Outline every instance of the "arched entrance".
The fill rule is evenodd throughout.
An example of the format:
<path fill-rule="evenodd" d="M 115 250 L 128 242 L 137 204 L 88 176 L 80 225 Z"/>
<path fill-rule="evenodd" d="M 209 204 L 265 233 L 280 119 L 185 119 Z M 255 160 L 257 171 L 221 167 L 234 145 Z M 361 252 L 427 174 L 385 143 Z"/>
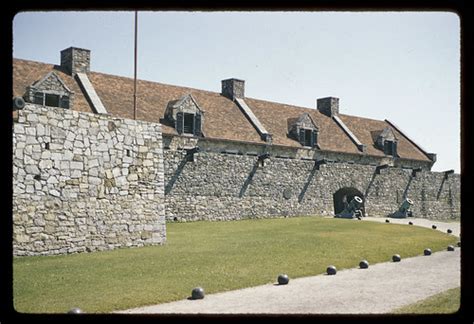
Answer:
<path fill-rule="evenodd" d="M 362 215 L 365 215 L 365 197 L 360 191 L 355 188 L 351 187 L 345 187 L 336 191 L 333 196 L 334 205 L 334 209 L 335 215 L 341 213 L 354 197 L 357 196 L 361 198 L 363 202 L 362 203 L 360 209 L 362 211 Z"/>

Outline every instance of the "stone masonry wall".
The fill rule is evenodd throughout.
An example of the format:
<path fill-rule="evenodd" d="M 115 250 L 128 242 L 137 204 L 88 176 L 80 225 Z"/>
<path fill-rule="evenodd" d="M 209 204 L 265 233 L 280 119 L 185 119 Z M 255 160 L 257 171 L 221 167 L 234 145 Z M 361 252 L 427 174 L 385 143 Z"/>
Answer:
<path fill-rule="evenodd" d="M 55 108 L 27 105 L 19 114 L 18 121 L 13 126 L 13 255 L 34 255 L 59 254 L 110 249 L 127 246 L 139 246 L 164 243 L 166 238 L 164 207 L 164 185 L 161 125 L 85 113 Z"/>
<path fill-rule="evenodd" d="M 365 204 L 365 211 L 370 216 L 386 217 L 397 210 L 406 196 L 415 202 L 412 208 L 414 216 L 435 219 L 460 219 L 460 175 L 451 175 L 444 181 L 444 173 L 425 171 L 418 172 L 415 178 L 411 176 L 413 170 L 392 167 L 380 170 L 380 174 L 375 174 L 375 166 L 350 163 L 331 163 L 315 167 L 314 161 L 270 157 L 263 167 L 256 163 L 258 157 L 249 155 L 228 154 L 206 151 L 195 154 L 193 162 L 187 160 L 185 151 L 169 149 L 164 151 L 166 216 L 169 221 L 222 220 L 283 216 L 318 215 L 334 215 L 334 192 L 345 187 L 354 188 L 362 193 Z M 207 144 L 200 143 L 201 148 Z"/>
<path fill-rule="evenodd" d="M 233 143 L 183 137 L 162 138 L 161 125 L 28 104 L 19 114 L 13 130 L 13 249 L 15 255 L 32 255 L 59 254 L 110 249 L 121 247 L 164 243 L 166 238 L 165 218 L 170 221 L 223 220 L 269 217 L 283 217 L 309 215 L 334 215 L 334 194 L 344 187 L 358 190 L 364 200 L 366 213 L 371 216 L 386 217 L 397 210 L 406 196 L 415 202 L 412 208 L 414 216 L 433 219 L 460 219 L 460 175 L 452 174 L 445 178 L 444 173 L 423 170 L 412 176 L 411 161 L 398 161 L 405 168 L 391 167 L 376 172 L 375 162 L 363 157 L 360 165 L 355 157 L 308 150 L 287 149 L 280 147 Z M 183 148 L 198 144 L 202 150 L 189 160 Z M 317 166 L 309 158 L 326 158 L 337 162 Z M 257 155 L 267 151 L 271 153 L 264 166 L 257 162 Z"/>
<path fill-rule="evenodd" d="M 88 73 L 90 70 L 90 54 L 91 54 L 90 50 L 75 47 L 71 47 L 61 51 L 60 55 L 61 65 L 69 74 L 74 75 L 77 73 Z"/>

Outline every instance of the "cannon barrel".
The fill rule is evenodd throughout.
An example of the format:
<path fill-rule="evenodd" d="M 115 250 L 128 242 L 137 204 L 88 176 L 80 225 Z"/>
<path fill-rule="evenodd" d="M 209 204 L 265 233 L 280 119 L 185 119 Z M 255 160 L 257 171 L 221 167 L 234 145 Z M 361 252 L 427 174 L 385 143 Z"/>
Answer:
<path fill-rule="evenodd" d="M 264 153 L 258 156 L 258 160 L 260 161 L 270 158 L 270 154 L 268 153 Z"/>
<path fill-rule="evenodd" d="M 196 154 L 200 152 L 200 150 L 199 146 L 194 146 L 196 147 L 189 148 L 185 148 L 186 154 L 186 160 L 192 162 L 194 162 L 194 154 Z"/>
<path fill-rule="evenodd" d="M 400 212 L 404 213 L 408 211 L 411 205 L 413 205 L 413 201 L 408 198 L 406 198 L 403 202 L 399 209 Z"/>
<path fill-rule="evenodd" d="M 412 212 L 410 211 L 410 207 L 414 204 L 413 201 L 408 198 L 406 198 L 401 205 L 398 210 L 394 213 L 393 213 L 391 217 L 396 218 L 405 218 L 409 216 L 412 216 Z"/>
<path fill-rule="evenodd" d="M 200 152 L 200 148 L 197 146 L 194 147 L 189 149 L 186 149 L 186 152 L 188 155 L 198 153 Z"/>
<path fill-rule="evenodd" d="M 358 209 L 359 209 L 363 201 L 360 197 L 356 196 L 354 196 L 354 197 L 350 202 L 346 209 L 348 213 L 349 212 L 354 212 Z"/>
<path fill-rule="evenodd" d="M 354 196 L 349 203 L 344 209 L 341 213 L 337 214 L 336 217 L 341 218 L 354 218 L 354 217 L 359 209 L 362 205 L 363 201 L 359 196 Z"/>

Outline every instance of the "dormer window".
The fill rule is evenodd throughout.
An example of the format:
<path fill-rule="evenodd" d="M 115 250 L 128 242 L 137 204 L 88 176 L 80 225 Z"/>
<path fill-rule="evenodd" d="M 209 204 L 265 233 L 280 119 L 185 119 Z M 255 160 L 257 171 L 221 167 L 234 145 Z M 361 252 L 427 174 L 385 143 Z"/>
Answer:
<path fill-rule="evenodd" d="M 373 137 L 375 142 L 375 147 L 383 151 L 385 155 L 396 157 L 398 156 L 397 151 L 397 146 L 398 140 L 395 135 L 393 131 L 389 126 L 384 129 L 385 130 L 372 132 Z"/>
<path fill-rule="evenodd" d="M 202 127 L 202 123 L 204 111 L 200 108 L 191 94 L 189 94 L 178 100 L 170 101 L 165 112 L 165 119 L 172 125 L 174 125 L 178 134 L 198 136 L 203 136 Z"/>
<path fill-rule="evenodd" d="M 27 87 L 27 91 L 24 96 L 25 100 L 34 104 L 51 107 L 56 107 L 68 109 L 72 107 L 72 102 L 74 93 L 68 88 L 55 72 L 52 71 L 40 80 Z"/>
<path fill-rule="evenodd" d="M 308 147 L 314 147 L 317 142 L 317 134 L 315 130 L 311 129 L 300 129 L 299 132 L 299 141 L 303 146 Z"/>
<path fill-rule="evenodd" d="M 288 136 L 298 141 L 302 146 L 307 147 L 318 147 L 318 128 L 311 117 L 308 113 L 303 113 L 300 117 L 288 119 Z"/>
<path fill-rule="evenodd" d="M 198 113 L 194 113 L 196 114 L 191 113 L 177 112 L 176 117 L 176 129 L 179 134 L 190 134 L 198 136 L 202 135 L 201 134 L 201 115 Z"/>
<path fill-rule="evenodd" d="M 41 92 L 35 92 L 34 94 L 34 98 L 33 103 L 36 104 L 44 106 L 55 107 L 65 108 L 68 109 L 69 107 L 69 96 L 67 95 L 63 95 L 51 93 Z"/>
<path fill-rule="evenodd" d="M 384 154 L 393 156 L 397 156 L 397 142 L 388 140 L 385 140 L 384 143 Z"/>

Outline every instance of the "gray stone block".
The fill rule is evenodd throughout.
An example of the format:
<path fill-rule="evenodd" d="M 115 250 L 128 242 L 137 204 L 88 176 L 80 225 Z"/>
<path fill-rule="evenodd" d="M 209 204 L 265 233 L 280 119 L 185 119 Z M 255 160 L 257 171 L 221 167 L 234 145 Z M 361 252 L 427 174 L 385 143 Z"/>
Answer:
<path fill-rule="evenodd" d="M 35 165 L 26 165 L 25 168 L 26 173 L 29 174 L 34 174 L 32 175 L 40 174 L 40 172 L 39 168 Z"/>

